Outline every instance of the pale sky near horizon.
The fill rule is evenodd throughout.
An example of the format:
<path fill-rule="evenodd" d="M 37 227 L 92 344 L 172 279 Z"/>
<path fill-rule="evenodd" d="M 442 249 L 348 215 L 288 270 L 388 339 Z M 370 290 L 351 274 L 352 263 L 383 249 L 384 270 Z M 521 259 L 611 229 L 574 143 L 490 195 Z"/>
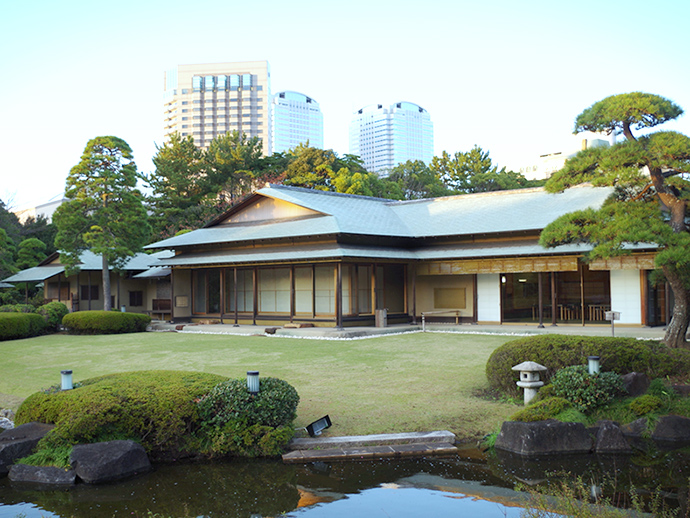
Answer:
<path fill-rule="evenodd" d="M 0 25 L 1 76 L 0 85 L 0 199 L 16 208 L 35 206 L 61 194 L 70 168 L 77 164 L 88 140 L 98 135 L 115 135 L 129 142 L 140 172 L 150 173 L 157 144 L 162 145 L 163 72 L 180 64 L 269 60 L 272 93 L 294 89 L 317 100 L 324 115 L 325 146 L 342 155 L 348 152 L 348 126 L 353 113 L 365 105 L 410 101 L 427 109 L 434 125 L 435 153 L 468 151 L 476 144 L 488 152 L 496 165 L 514 168 L 534 162 L 539 155 L 569 149 L 575 141 L 572 133 L 575 116 L 596 101 L 613 94 L 640 90 L 665 96 L 690 111 L 690 3 L 685 0 L 626 0 L 559 2 L 543 0 L 429 0 L 424 2 L 361 0 L 338 3 L 309 1 L 131 0 L 109 3 L 96 0 L 28 1 L 3 4 Z M 661 127 L 690 135 L 690 114 Z"/>

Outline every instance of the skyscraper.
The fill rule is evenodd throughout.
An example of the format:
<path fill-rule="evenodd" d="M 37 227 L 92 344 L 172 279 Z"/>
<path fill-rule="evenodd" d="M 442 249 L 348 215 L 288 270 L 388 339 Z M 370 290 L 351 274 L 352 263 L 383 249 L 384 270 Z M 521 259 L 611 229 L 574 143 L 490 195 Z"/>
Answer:
<path fill-rule="evenodd" d="M 433 126 L 427 111 L 418 105 L 407 102 L 399 102 L 385 108 L 381 104 L 367 106 L 357 111 L 350 125 L 350 153 L 360 156 L 369 172 L 383 173 L 408 160 L 421 160 L 428 164 L 433 156 Z"/>
<path fill-rule="evenodd" d="M 323 117 L 318 104 L 315 100 L 303 94 L 292 91 L 283 91 L 272 96 L 272 139 L 274 152 L 283 152 L 308 142 L 311 147 L 323 149 Z"/>
<path fill-rule="evenodd" d="M 183 136 L 192 135 L 196 145 L 206 149 L 214 137 L 236 130 L 250 137 L 259 137 L 263 143 L 263 155 L 272 154 L 271 130 L 270 79 L 268 61 L 245 62 L 191 65 L 182 65 L 165 73 L 164 114 L 164 135 L 166 139 L 171 133 L 178 132 Z"/>

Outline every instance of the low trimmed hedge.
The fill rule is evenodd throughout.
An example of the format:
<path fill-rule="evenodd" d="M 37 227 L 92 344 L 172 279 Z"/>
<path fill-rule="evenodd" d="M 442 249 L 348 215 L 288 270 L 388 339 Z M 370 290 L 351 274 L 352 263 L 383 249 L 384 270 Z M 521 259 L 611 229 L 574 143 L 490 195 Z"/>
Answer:
<path fill-rule="evenodd" d="M 55 428 L 39 443 L 38 450 L 27 462 L 63 467 L 67 465 L 72 445 L 119 439 L 130 439 L 141 443 L 153 459 L 168 459 L 189 456 L 273 456 L 281 454 L 294 434 L 293 422 L 299 398 L 295 389 L 284 381 L 272 378 L 261 378 L 261 391 L 256 395 L 249 394 L 244 380 L 232 380 L 213 374 L 178 371 L 141 371 L 109 375 L 82 381 L 71 390 L 62 391 L 57 387 L 33 394 L 23 402 L 17 413 L 16 425 L 34 421 L 55 424 Z"/>
<path fill-rule="evenodd" d="M 63 317 L 62 324 L 70 334 L 111 334 L 144 332 L 151 321 L 151 317 L 147 315 L 143 314 L 96 310 L 97 311 L 81 311 L 68 314 Z"/>
<path fill-rule="evenodd" d="M 25 338 L 36 336 L 43 333 L 46 326 L 44 318 L 40 315 L 33 313 L 20 313 L 14 312 L 12 313 L 0 313 L 0 341 Z"/>
<path fill-rule="evenodd" d="M 587 364 L 587 357 L 591 355 L 600 356 L 601 370 L 615 372 L 622 375 L 631 372 L 645 373 L 652 379 L 685 374 L 690 370 L 690 350 L 668 348 L 663 343 L 655 341 L 643 341 L 632 338 L 616 337 L 591 337 L 560 335 L 539 335 L 510 341 L 497 348 L 490 356 L 486 366 L 486 376 L 491 387 L 513 397 L 519 397 L 522 393 L 516 385 L 520 374 L 511 368 L 525 361 L 534 361 L 547 367 L 548 371 L 541 375 L 546 384 L 557 371 L 567 366 Z"/>
<path fill-rule="evenodd" d="M 54 448 L 115 439 L 130 439 L 139 441 L 152 456 L 184 450 L 188 443 L 190 434 L 199 424 L 199 413 L 195 400 L 201 398 L 226 378 L 215 374 L 172 371 L 140 371 L 110 375 L 83 380 L 78 388 L 66 391 L 37 392 L 28 397 L 17 410 L 16 425 L 35 421 L 57 425 L 38 447 Z"/>

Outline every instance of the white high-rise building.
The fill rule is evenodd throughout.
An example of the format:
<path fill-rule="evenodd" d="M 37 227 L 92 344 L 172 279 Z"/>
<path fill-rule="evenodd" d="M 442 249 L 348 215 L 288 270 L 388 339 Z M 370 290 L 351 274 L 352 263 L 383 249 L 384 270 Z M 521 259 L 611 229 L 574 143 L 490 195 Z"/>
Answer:
<path fill-rule="evenodd" d="M 365 107 L 357 111 L 350 125 L 350 153 L 360 156 L 367 170 L 371 172 L 384 173 L 401 163 L 411 160 L 421 160 L 428 164 L 433 156 L 433 125 L 427 111 L 418 105 L 407 102 L 398 102 L 387 108 L 380 104 Z"/>
<path fill-rule="evenodd" d="M 303 94 L 292 91 L 283 91 L 272 96 L 272 139 L 274 152 L 283 152 L 308 142 L 311 147 L 323 149 L 323 117 L 318 103 L 313 99 Z"/>
<path fill-rule="evenodd" d="M 166 139 L 171 133 L 178 132 L 183 136 L 192 135 L 196 145 L 202 148 L 207 148 L 212 139 L 220 135 L 236 130 L 250 137 L 259 137 L 263 144 L 263 152 L 265 156 L 272 154 L 271 130 L 270 75 L 267 61 L 244 62 L 190 65 L 182 65 L 165 73 L 164 114 L 164 135 Z"/>

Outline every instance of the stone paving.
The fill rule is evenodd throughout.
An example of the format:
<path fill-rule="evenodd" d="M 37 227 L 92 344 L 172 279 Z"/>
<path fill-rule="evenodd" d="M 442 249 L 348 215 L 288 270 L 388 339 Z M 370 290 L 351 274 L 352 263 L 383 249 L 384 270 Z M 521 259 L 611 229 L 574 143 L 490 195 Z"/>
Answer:
<path fill-rule="evenodd" d="M 302 463 L 318 461 L 338 461 L 420 456 L 439 455 L 452 455 L 457 453 L 456 438 L 453 433 L 446 431 L 437 431 L 433 432 L 421 432 L 340 437 L 319 437 L 294 439 L 288 447 L 292 450 L 282 456 L 283 462 L 288 463 Z"/>
<path fill-rule="evenodd" d="M 392 325 L 385 327 L 349 327 L 341 329 L 322 327 L 300 328 L 288 328 L 265 325 L 245 325 L 235 326 L 231 324 L 171 324 L 160 321 L 153 321 L 151 327 L 151 331 L 175 331 L 183 333 L 253 335 L 321 339 L 359 339 L 391 334 L 418 332 L 422 332 L 421 325 L 407 324 Z M 474 334 L 493 334 L 511 336 L 524 336 L 542 334 L 562 334 L 592 336 L 612 336 L 611 325 L 570 325 L 560 324 L 556 326 L 547 325 L 543 328 L 538 328 L 536 324 L 479 325 L 469 324 L 426 324 L 426 332 Z M 662 327 L 649 327 L 616 325 L 614 330 L 615 336 L 633 337 L 644 339 L 662 339 L 666 330 Z M 273 332 L 267 334 L 266 329 Z"/>

